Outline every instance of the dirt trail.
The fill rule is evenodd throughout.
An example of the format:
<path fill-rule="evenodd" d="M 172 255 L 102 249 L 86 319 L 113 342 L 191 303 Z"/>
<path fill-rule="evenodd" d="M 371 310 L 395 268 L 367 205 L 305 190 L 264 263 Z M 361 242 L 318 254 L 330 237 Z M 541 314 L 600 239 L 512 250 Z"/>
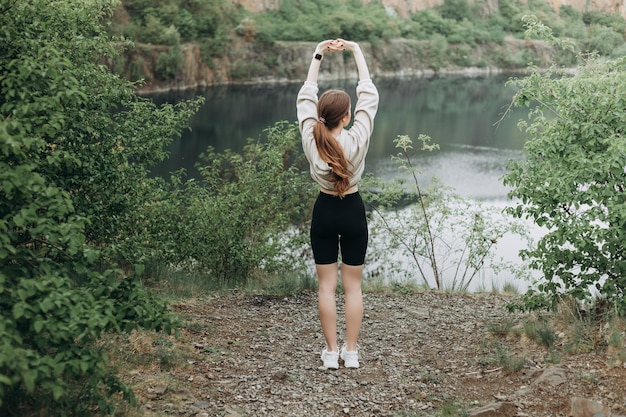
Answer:
<path fill-rule="evenodd" d="M 576 396 L 595 400 L 612 408 L 615 414 L 625 414 L 626 370 L 602 349 L 592 353 L 568 355 L 563 348 L 564 340 L 559 339 L 552 353 L 523 337 L 494 335 L 494 330 L 502 329 L 507 320 L 520 324 L 529 319 L 526 315 L 509 313 L 506 308 L 507 297 L 492 294 L 454 295 L 430 292 L 410 295 L 365 294 L 365 314 L 360 342 L 361 368 L 327 371 L 320 367 L 319 354 L 324 344 L 317 316 L 316 294 L 308 293 L 287 297 L 231 295 L 173 306 L 187 325 L 178 339 L 169 338 L 165 348 L 148 335 L 138 336 L 133 340 L 134 349 L 152 354 L 161 364 L 153 362 L 129 371 L 125 378 L 133 387 L 145 416 L 175 415 L 190 416 L 324 416 L 440 416 L 443 410 L 457 409 L 458 413 L 495 402 L 509 402 L 515 405 L 518 416 L 567 416 L 571 398 Z M 543 371 L 556 366 L 565 378 L 558 383 L 536 383 Z M 339 296 L 338 303 L 341 330 L 342 300 Z"/>

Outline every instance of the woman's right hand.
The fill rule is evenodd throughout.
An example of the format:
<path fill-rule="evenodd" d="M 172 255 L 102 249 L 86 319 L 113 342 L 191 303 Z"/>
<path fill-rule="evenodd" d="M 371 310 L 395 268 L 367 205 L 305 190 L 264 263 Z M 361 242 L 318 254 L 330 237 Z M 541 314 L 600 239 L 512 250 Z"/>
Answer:
<path fill-rule="evenodd" d="M 339 50 L 346 50 L 353 51 L 358 48 L 359 48 L 359 46 L 356 42 L 343 40 L 345 39 L 343 39 L 339 38 L 334 41 L 341 49 Z"/>

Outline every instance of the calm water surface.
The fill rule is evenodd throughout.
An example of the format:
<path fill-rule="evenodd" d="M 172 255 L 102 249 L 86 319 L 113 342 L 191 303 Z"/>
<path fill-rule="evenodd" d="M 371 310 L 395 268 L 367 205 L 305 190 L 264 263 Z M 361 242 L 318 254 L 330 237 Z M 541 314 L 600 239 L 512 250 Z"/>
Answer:
<path fill-rule="evenodd" d="M 523 136 L 517 127 L 518 119 L 525 117 L 526 109 L 515 109 L 501 121 L 515 91 L 505 86 L 508 77 L 492 76 L 478 78 L 450 77 L 419 79 L 386 79 L 374 80 L 380 92 L 380 104 L 367 162 L 367 170 L 381 176 L 393 176 L 397 174 L 394 165 L 390 163 L 390 156 L 397 152 L 392 141 L 399 135 L 409 135 L 417 145 L 418 134 L 427 134 L 442 148 L 438 151 L 416 156 L 418 165 L 427 179 L 435 175 L 462 194 L 480 199 L 501 200 L 506 198 L 506 191 L 499 180 L 505 171 L 506 161 L 522 156 Z M 184 132 L 183 138 L 170 146 L 171 158 L 156 169 L 157 174 L 165 174 L 181 167 L 187 168 L 191 175 L 195 175 L 194 165 L 199 156 L 209 145 L 220 151 L 227 149 L 241 150 L 248 138 L 261 138 L 263 129 L 281 120 L 296 121 L 295 99 L 301 83 L 280 85 L 226 86 L 191 92 L 152 96 L 156 102 L 174 102 L 200 94 L 205 97 L 206 103 L 191 121 L 191 131 Z M 331 84 L 320 83 L 320 91 L 333 87 L 343 88 L 354 97 L 355 81 L 342 81 Z"/>

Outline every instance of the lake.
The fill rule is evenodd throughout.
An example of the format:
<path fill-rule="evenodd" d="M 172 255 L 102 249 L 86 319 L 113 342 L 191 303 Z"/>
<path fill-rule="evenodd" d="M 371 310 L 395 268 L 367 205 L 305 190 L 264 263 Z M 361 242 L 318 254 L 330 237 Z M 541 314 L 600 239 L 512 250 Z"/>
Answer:
<path fill-rule="evenodd" d="M 395 177 L 399 174 L 389 157 L 397 152 L 393 140 L 399 135 L 409 135 L 416 143 L 420 134 L 430 135 L 433 142 L 440 145 L 440 150 L 416 156 L 415 162 L 421 171 L 421 179 L 425 182 L 434 175 L 461 195 L 501 209 L 508 204 L 507 191 L 500 179 L 506 171 L 507 160 L 523 158 L 524 135 L 517 126 L 518 121 L 526 117 L 528 109 L 508 109 L 515 91 L 506 85 L 509 76 L 498 75 L 479 77 L 450 76 L 430 78 L 373 79 L 380 92 L 380 103 L 365 170 L 383 178 Z M 181 140 L 175 141 L 170 148 L 171 158 L 156 168 L 155 173 L 161 176 L 184 166 L 193 177 L 198 156 L 210 145 L 220 152 L 226 149 L 241 150 L 248 138 L 259 138 L 263 129 L 281 120 L 296 121 L 295 99 L 301 84 L 286 84 L 220 86 L 197 91 L 176 92 L 151 96 L 157 103 L 174 102 L 201 94 L 207 100 L 190 122 L 191 131 L 185 131 Z M 343 88 L 352 95 L 354 105 L 356 80 L 320 84 L 320 91 L 330 88 Z M 499 249 L 508 258 L 515 259 L 520 248 L 517 241 L 502 244 Z M 483 277 L 487 281 L 510 279 L 499 277 Z M 521 289 L 527 285 L 520 283 Z"/>
<path fill-rule="evenodd" d="M 498 124 L 510 104 L 514 91 L 504 85 L 508 78 L 504 76 L 477 77 L 473 78 L 447 76 L 438 78 L 385 79 L 375 80 L 380 93 L 380 104 L 367 162 L 368 171 L 383 175 L 394 175 L 388 171 L 390 155 L 397 153 L 392 142 L 399 135 L 409 135 L 415 142 L 419 134 L 429 135 L 441 147 L 440 151 L 418 157 L 425 176 L 435 175 L 464 195 L 480 199 L 506 199 L 506 191 L 499 182 L 507 160 L 521 157 L 524 137 L 517 126 L 518 120 L 526 115 L 527 109 L 513 109 L 509 115 Z M 202 94 L 207 101 L 190 123 L 191 131 L 185 131 L 182 139 L 170 146 L 171 158 L 156 168 L 157 174 L 164 174 L 184 166 L 193 174 L 198 155 L 211 145 L 219 152 L 226 149 L 241 150 L 248 138 L 258 138 L 263 129 L 281 120 L 296 121 L 295 98 L 300 86 L 299 84 L 221 86 L 199 91 L 171 93 L 151 96 L 157 102 L 174 102 Z M 354 96 L 355 81 L 343 81 L 330 84 L 320 83 L 320 90 L 335 87 L 343 88 Z"/>

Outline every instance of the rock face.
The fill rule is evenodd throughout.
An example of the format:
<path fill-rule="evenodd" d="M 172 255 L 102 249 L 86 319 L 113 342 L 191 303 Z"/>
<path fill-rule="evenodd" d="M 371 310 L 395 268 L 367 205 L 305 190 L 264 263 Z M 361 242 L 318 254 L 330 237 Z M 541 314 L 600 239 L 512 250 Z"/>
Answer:
<path fill-rule="evenodd" d="M 260 46 L 238 37 L 233 46 L 233 55 L 213 59 L 210 65 L 201 58 L 201 46 L 196 44 L 187 44 L 182 47 L 183 61 L 174 79 L 160 80 L 154 76 L 159 54 L 166 47 L 141 45 L 131 53 L 138 55 L 143 65 L 142 71 L 147 82 L 137 92 L 142 93 L 188 89 L 225 84 L 242 83 L 266 83 L 302 81 L 306 76 L 312 53 L 316 44 L 312 42 L 276 42 L 273 49 L 260 50 Z M 436 68 L 429 64 L 428 51 L 424 42 L 405 39 L 397 39 L 375 46 L 365 43 L 360 44 L 367 58 L 370 71 L 373 77 L 407 76 L 422 76 L 437 73 L 479 72 L 483 74 L 499 72 L 499 69 L 485 65 L 480 68 Z M 320 81 L 357 78 L 356 66 L 350 54 L 330 54 L 325 57 L 319 76 Z M 551 48 L 541 41 L 530 42 L 509 37 L 503 44 L 492 47 L 502 49 L 502 54 L 511 54 L 513 50 L 532 55 L 538 65 L 550 64 Z M 472 54 L 472 60 L 478 61 L 492 53 L 476 49 Z M 519 69 L 526 68 L 524 63 Z"/>
<path fill-rule="evenodd" d="M 138 48 L 143 64 L 143 72 L 146 76 L 146 84 L 138 92 L 153 92 L 194 88 L 224 84 L 239 83 L 254 83 L 287 82 L 304 79 L 315 47 L 314 42 L 276 42 L 273 50 L 260 50 L 258 45 L 238 38 L 232 50 L 237 51 L 234 55 L 213 59 L 211 66 L 202 59 L 199 44 L 187 44 L 182 48 L 183 62 L 175 78 L 170 80 L 161 81 L 154 76 L 159 50 L 148 53 Z M 319 81 L 356 77 L 356 67 L 347 61 L 352 57 L 334 54 L 325 57 L 319 76 Z M 413 52 L 400 55 L 405 57 L 405 62 L 396 64 L 406 72 L 417 74 L 422 70 L 422 64 L 415 58 L 415 48 Z M 361 44 L 370 64 L 370 70 L 374 75 L 381 67 L 372 56 L 372 51 L 369 45 Z M 400 53 L 411 51 L 412 47 L 402 40 L 391 43 L 397 46 L 391 49 Z M 267 61 L 273 62 L 272 67 L 265 66 Z"/>

